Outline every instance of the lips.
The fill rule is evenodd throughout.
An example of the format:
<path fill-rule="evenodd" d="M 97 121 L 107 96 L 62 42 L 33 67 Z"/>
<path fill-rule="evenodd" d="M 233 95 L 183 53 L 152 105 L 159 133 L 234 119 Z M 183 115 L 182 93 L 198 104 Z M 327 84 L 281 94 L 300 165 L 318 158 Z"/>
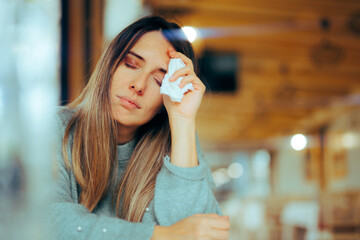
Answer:
<path fill-rule="evenodd" d="M 136 109 L 141 109 L 141 108 L 137 101 L 136 100 L 129 97 L 123 96 L 117 96 L 120 100 L 122 104 L 126 107 Z"/>

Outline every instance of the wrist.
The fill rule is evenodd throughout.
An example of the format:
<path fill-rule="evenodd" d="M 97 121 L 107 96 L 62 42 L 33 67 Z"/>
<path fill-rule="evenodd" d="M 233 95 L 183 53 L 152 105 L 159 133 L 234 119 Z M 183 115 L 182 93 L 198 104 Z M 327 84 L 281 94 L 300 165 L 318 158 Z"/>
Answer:
<path fill-rule="evenodd" d="M 191 128 L 189 129 L 194 128 L 195 130 L 195 118 L 190 118 L 179 116 L 169 116 L 169 120 L 170 126 L 171 128 L 175 126 L 180 127 Z"/>
<path fill-rule="evenodd" d="M 169 114 L 168 117 L 169 115 L 169 120 L 175 122 L 183 122 L 181 121 L 188 122 L 195 122 L 195 116 L 185 116 L 178 114 Z"/>

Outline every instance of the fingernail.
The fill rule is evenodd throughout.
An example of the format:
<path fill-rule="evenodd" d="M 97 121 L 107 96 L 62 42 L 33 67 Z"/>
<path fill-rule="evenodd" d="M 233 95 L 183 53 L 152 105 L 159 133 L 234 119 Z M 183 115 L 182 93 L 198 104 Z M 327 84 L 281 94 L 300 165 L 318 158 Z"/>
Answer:
<path fill-rule="evenodd" d="M 171 76 L 169 80 L 172 81 L 174 79 L 173 75 L 172 78 Z"/>

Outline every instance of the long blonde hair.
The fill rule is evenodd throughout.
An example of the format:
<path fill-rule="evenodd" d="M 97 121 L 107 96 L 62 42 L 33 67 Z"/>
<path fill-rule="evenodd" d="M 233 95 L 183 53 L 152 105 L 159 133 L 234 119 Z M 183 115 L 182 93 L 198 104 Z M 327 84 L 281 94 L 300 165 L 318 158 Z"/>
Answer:
<path fill-rule="evenodd" d="M 141 36 L 147 32 L 154 31 L 160 31 L 177 51 L 181 52 L 190 58 L 196 64 L 193 49 L 178 25 L 167 21 L 160 17 L 146 17 L 137 21 L 126 28 L 112 41 L 101 57 L 88 83 L 78 98 L 67 107 L 76 110 L 67 125 L 64 136 L 62 150 L 66 165 L 73 171 L 81 190 L 79 200 L 89 211 L 93 210 L 115 181 L 117 170 L 117 153 L 116 146 L 117 122 L 112 118 L 109 93 L 111 81 L 114 71 Z M 116 188 L 116 213 L 118 217 L 134 222 L 141 222 L 146 207 L 154 196 L 156 177 L 162 166 L 164 156 L 170 152 L 171 143 L 169 123 L 167 113 L 164 109 L 147 123 L 139 128 L 137 132 L 137 144 L 121 180 Z M 71 150 L 71 164 L 68 157 L 68 145 Z M 120 203 L 124 209 L 120 212 Z"/>

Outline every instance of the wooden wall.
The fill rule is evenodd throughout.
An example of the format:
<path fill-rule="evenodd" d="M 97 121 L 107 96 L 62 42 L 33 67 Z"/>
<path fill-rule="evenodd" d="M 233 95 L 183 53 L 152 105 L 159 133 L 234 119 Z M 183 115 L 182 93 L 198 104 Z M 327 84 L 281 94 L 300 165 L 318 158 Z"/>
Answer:
<path fill-rule="evenodd" d="M 66 95 L 66 102 L 71 102 L 79 95 L 95 66 L 101 54 L 103 43 L 103 34 L 104 8 L 105 0 L 77 0 L 73 1 L 69 0 L 62 0 L 62 50 L 61 48 L 63 58 L 62 63 L 62 79 L 63 85 L 66 89 L 64 95 Z"/>
<path fill-rule="evenodd" d="M 316 131 L 330 120 L 334 115 L 353 110 L 354 106 L 346 103 L 347 98 L 360 90 L 360 49 L 359 16 L 360 2 L 348 0 L 344 1 L 328 0 L 311 1 L 307 0 L 226 0 L 222 1 L 210 0 L 183 1 L 171 0 L 148 0 L 148 4 L 153 7 L 155 13 L 175 17 L 181 24 L 196 27 L 201 31 L 211 29 L 217 31 L 218 35 L 202 38 L 197 45 L 201 45 L 199 53 L 205 48 L 238 53 L 240 64 L 238 71 L 238 83 L 240 87 L 235 94 L 217 93 L 205 96 L 201 111 L 198 115 L 198 131 L 203 141 L 211 148 L 241 148 L 258 147 L 262 145 L 270 147 L 272 142 L 277 138 L 300 132 L 306 133 Z M 351 29 L 351 20 L 357 31 Z M 323 51 L 319 53 L 319 45 Z"/>

